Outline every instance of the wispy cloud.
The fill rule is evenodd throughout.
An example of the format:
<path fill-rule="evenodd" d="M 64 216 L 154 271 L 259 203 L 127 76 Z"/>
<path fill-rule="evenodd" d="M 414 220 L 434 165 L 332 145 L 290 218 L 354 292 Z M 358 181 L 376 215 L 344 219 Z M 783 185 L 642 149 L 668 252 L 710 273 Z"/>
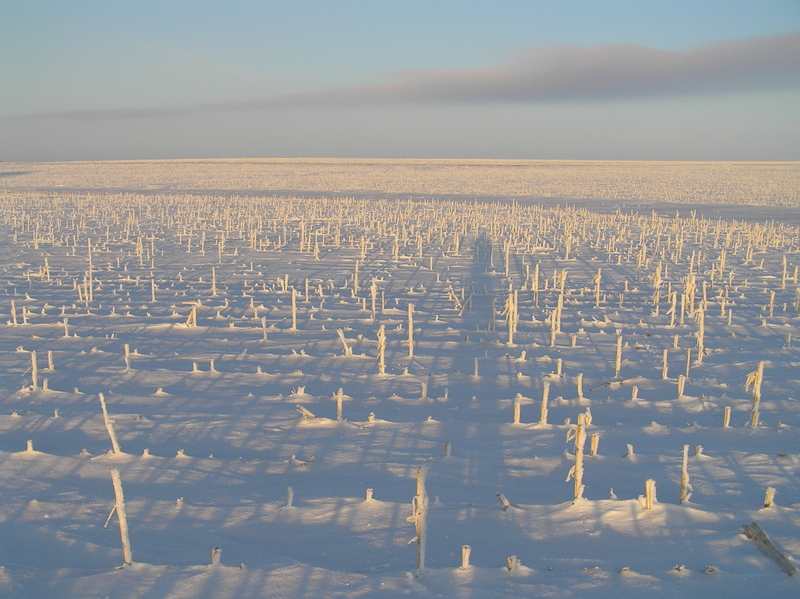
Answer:
<path fill-rule="evenodd" d="M 522 52 L 508 62 L 482 68 L 426 71 L 409 71 L 390 73 L 386 83 L 329 88 L 309 93 L 276 96 L 271 98 L 170 108 L 79 110 L 45 113 L 26 117 L 73 119 L 165 117 L 224 111 L 259 111 L 298 107 L 342 107 L 399 104 L 483 103 L 589 101 L 705 94 L 721 94 L 734 92 L 800 88 L 800 32 L 794 33 L 713 43 L 684 51 L 667 51 L 626 44 L 614 44 L 595 47 L 559 46 L 532 49 Z"/>

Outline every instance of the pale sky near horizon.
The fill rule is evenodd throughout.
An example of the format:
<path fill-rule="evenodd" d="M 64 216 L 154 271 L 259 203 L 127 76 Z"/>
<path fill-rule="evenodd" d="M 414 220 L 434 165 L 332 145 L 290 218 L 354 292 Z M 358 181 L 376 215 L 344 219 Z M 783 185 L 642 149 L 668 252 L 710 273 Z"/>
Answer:
<path fill-rule="evenodd" d="M 285 157 L 594 159 L 651 160 L 800 160 L 800 0 L 753 0 L 463 1 L 297 0 L 293 2 L 253 1 L 133 1 L 0 0 L 0 160 L 12 162 L 70 160 Z"/>

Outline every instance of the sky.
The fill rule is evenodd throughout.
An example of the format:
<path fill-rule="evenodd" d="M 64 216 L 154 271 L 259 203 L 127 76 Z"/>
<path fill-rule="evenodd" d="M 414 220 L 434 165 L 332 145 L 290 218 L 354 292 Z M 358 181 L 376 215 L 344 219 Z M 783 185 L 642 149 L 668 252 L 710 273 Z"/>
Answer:
<path fill-rule="evenodd" d="M 800 151 L 800 0 L 666 0 L 458 1 L 298 0 L 160 1 L 0 0 L 0 160 L 8 162 L 188 158 L 258 158 L 291 157 L 798 161 Z"/>

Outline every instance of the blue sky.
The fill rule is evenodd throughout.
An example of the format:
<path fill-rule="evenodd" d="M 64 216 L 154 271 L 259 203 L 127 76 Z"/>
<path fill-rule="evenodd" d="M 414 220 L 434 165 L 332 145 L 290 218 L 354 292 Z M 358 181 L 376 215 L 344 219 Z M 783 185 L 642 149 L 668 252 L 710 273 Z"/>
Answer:
<path fill-rule="evenodd" d="M 0 160 L 23 161 L 159 158 L 328 157 L 732 160 L 800 160 L 800 0 L 708 1 L 497 1 L 493 2 L 265 1 L 0 1 Z"/>

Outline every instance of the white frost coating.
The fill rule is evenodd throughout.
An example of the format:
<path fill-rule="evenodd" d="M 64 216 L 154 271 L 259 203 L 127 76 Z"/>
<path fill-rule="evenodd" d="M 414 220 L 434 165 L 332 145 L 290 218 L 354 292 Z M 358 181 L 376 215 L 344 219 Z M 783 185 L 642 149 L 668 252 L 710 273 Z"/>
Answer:
<path fill-rule="evenodd" d="M 128 565 L 132 565 L 132 554 L 128 528 L 127 518 L 123 490 L 119 471 L 112 468 L 111 473 L 112 481 L 115 493 L 115 508 L 119 524 L 124 564 Z"/>
<path fill-rule="evenodd" d="M 408 357 L 413 359 L 414 355 L 414 318 L 413 320 L 414 304 L 409 302 L 407 309 L 408 345 Z"/>
<path fill-rule="evenodd" d="M 746 392 L 752 384 L 753 390 L 753 399 L 751 413 L 750 426 L 753 428 L 757 427 L 759 422 L 759 412 L 761 396 L 761 387 L 763 379 L 764 365 L 764 361 L 759 361 L 757 367 L 756 371 L 749 373 L 746 379 L 745 388 Z"/>
<path fill-rule="evenodd" d="M 416 474 L 416 483 L 417 489 L 416 494 L 412 501 L 412 515 L 407 518 L 407 521 L 415 523 L 416 535 L 415 539 L 417 547 L 417 570 L 425 570 L 427 523 L 428 499 L 425 487 L 425 473 L 423 467 L 417 467 Z"/>
<path fill-rule="evenodd" d="M 573 500 L 576 501 L 582 497 L 584 486 L 582 482 L 584 471 L 583 463 L 585 442 L 586 438 L 585 427 L 585 414 L 579 414 L 577 418 L 577 426 L 573 427 L 567 437 L 568 441 L 574 438 L 574 464 L 568 473 L 566 481 L 574 479 Z"/>
<path fill-rule="evenodd" d="M 462 545 L 462 558 L 461 569 L 468 569 L 470 566 L 471 545 Z"/>
<path fill-rule="evenodd" d="M 0 350 L 6 367 L 0 381 L 0 423 L 10 436 L 0 478 L 10 484 L 3 498 L 19 534 L 0 538 L 0 553 L 15 556 L 0 567 L 0 597 L 23 588 L 26 595 L 70 599 L 113 594 L 114 578 L 134 597 L 165 589 L 180 596 L 250 599 L 266 594 L 304 598 L 384 595 L 527 596 L 538 589 L 556 596 L 583 588 L 600 597 L 642 584 L 673 596 L 701 583 L 714 596 L 732 585 L 743 595 L 782 597 L 791 581 L 733 530 L 727 512 L 794 521 L 800 512 L 784 482 L 800 477 L 794 442 L 796 382 L 799 212 L 737 205 L 706 208 L 690 184 L 670 188 L 674 202 L 695 201 L 697 206 L 657 205 L 645 193 L 629 203 L 622 192 L 645 170 L 725 173 L 713 195 L 739 172 L 770 171 L 772 185 L 797 191 L 800 165 L 601 165 L 618 183 L 590 188 L 619 196 L 619 202 L 535 199 L 555 188 L 536 169 L 557 175 L 549 165 L 461 164 L 247 161 L 18 165 L 0 162 L 0 248 L 7 259 L 0 271 Z M 142 534 L 133 568 L 116 573 L 122 557 L 116 529 L 81 534 L 97 517 L 93 472 L 107 477 L 105 463 L 124 474 L 132 537 Z M 420 464 L 427 464 L 431 496 L 424 573 L 415 573 L 404 488 Z M 587 500 L 571 504 L 561 482 L 574 461 L 572 442 L 562 445 L 565 419 L 589 408 L 597 419 L 586 427 Z M 108 391 L 116 416 L 131 454 L 113 455 L 98 426 L 97 391 Z M 496 172 L 528 186 L 525 199 L 473 197 L 471 191 Z M 683 443 L 707 448 L 689 455 L 691 482 L 703 478 L 701 503 L 677 505 Z M 751 395 L 741 385 L 760 360 L 765 364 L 758 428 L 741 428 L 751 420 Z M 500 314 L 512 283 L 518 294 L 519 325 L 511 348 Z M 418 191 L 451 171 L 466 177 L 461 198 L 449 183 L 435 198 Z M 350 194 L 378 170 L 397 193 Z M 644 511 L 647 478 L 655 479 L 672 502 Z M 307 326 L 290 333 L 290 285 L 296 285 Z M 335 423 L 332 393 L 346 385 L 349 422 Z M 546 379 L 551 385 L 546 428 L 532 412 Z M 414 360 L 406 360 L 406 308 L 414 303 Z M 696 361 L 697 310 L 705 311 L 705 362 Z M 37 351 L 40 390 L 49 376 L 51 392 L 31 392 L 31 350 Z M 287 485 L 302 485 L 301 507 L 282 510 Z M 691 379 L 677 401 L 675 383 L 690 350 Z M 528 423 L 510 426 L 509 410 L 519 392 Z M 585 163 L 559 166 L 562 180 L 601 168 Z M 613 379 L 616 332 L 624 333 L 621 379 Z M 762 510 L 767 485 L 781 488 L 785 501 Z M 381 376 L 375 333 L 385 325 L 385 372 Z M 222 545 L 228 565 L 208 566 L 213 546 Z M 351 297 L 354 260 L 359 261 L 360 297 Z M 773 544 L 791 543 L 791 529 L 775 528 Z M 490 495 L 502 489 L 516 498 L 508 509 Z M 45 350 L 58 353 L 58 372 L 46 371 Z M 464 543 L 475 549 L 468 569 L 459 569 Z M 527 565 L 507 573 L 505 559 L 514 553 Z M 355 356 L 345 358 L 336 330 L 342 329 Z M 325 193 L 305 192 L 335 170 Z M 270 197 L 273 189 L 296 189 L 303 197 Z M 489 330 L 491 298 L 497 298 L 497 330 Z M 193 305 L 204 326 L 183 326 Z M 600 307 L 591 279 L 602 265 Z M 575 532 L 587 537 L 579 550 L 585 561 L 576 563 Z M 87 238 L 91 238 L 93 283 L 88 282 Z M 72 567 L 88 555 L 101 570 Z M 747 493 L 730 492 L 737 481 L 753 481 Z M 668 380 L 662 380 L 663 348 L 669 348 Z M 636 446 L 636 457 L 620 460 L 627 442 Z M 589 457 L 598 434 L 606 454 Z M 216 269 L 218 298 L 210 297 L 212 266 Z M 715 576 L 700 575 L 707 562 L 720 565 Z M 298 402 L 321 417 L 301 419 Z M 270 186 L 275 171 L 285 173 L 283 187 Z M 131 371 L 119 358 L 129 342 Z M 380 500 L 365 500 L 367 487 L 378 489 Z M 577 373 L 584 373 L 585 393 L 577 394 Z M 445 440 L 459 445 L 444 459 Z M 693 296 L 682 293 L 691 272 Z M 649 283 L 660 278 L 660 301 Z M 692 546 L 695 558 L 673 550 Z M 30 546 L 14 553 L 19 537 Z M 372 316 L 372 280 L 378 287 Z M 38 451 L 24 452 L 30 438 Z"/>
<path fill-rule="evenodd" d="M 31 351 L 31 368 L 32 388 L 35 390 L 39 388 L 38 365 L 36 351 Z"/>
<path fill-rule="evenodd" d="M 771 559 L 789 576 L 795 575 L 798 571 L 797 569 L 780 550 L 777 549 L 768 536 L 758 524 L 754 522 L 749 525 L 743 525 L 742 530 L 743 534 L 755 544 L 759 549 L 763 553 Z"/>
<path fill-rule="evenodd" d="M 378 373 L 382 375 L 386 373 L 385 356 L 386 344 L 386 340 L 385 325 L 380 325 L 377 335 L 378 345 Z"/>
<path fill-rule="evenodd" d="M 680 503 L 683 503 L 689 500 L 691 496 L 691 486 L 689 482 L 688 463 L 688 459 L 689 445 L 684 445 L 683 450 L 680 489 Z"/>
<path fill-rule="evenodd" d="M 652 510 L 653 506 L 657 502 L 656 493 L 656 483 L 654 479 L 647 479 L 645 486 L 645 510 Z"/>
<path fill-rule="evenodd" d="M 550 381 L 545 381 L 543 384 L 542 398 L 541 403 L 540 418 L 539 425 L 546 425 L 548 417 L 548 406 L 550 385 Z"/>
<path fill-rule="evenodd" d="M 109 416 L 105 400 L 103 393 L 99 393 L 98 395 L 101 405 L 105 425 L 112 443 L 113 453 L 119 455 L 121 451 L 113 425 L 113 421 Z"/>

